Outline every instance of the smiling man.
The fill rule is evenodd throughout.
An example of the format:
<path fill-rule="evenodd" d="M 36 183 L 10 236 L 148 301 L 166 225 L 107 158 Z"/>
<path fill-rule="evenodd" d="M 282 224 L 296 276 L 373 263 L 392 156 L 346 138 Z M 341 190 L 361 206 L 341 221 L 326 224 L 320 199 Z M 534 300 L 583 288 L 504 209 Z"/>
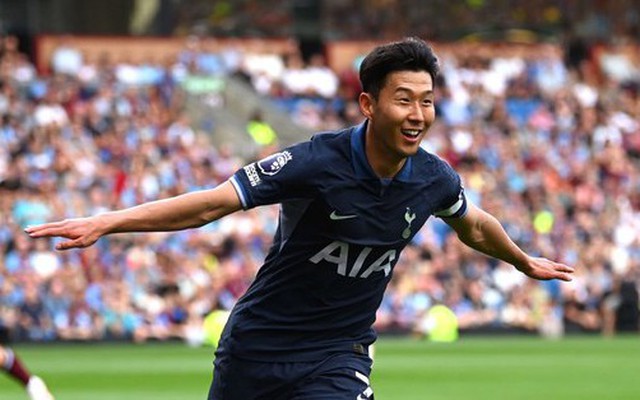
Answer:
<path fill-rule="evenodd" d="M 410 38 L 376 47 L 363 61 L 359 72 L 363 89 L 358 102 L 365 119 L 362 124 L 335 132 L 322 133 L 260 161 L 244 166 L 227 182 L 218 187 L 90 217 L 66 220 L 28 228 L 27 232 L 32 238 L 59 236 L 69 239 L 56 245 L 59 250 L 92 245 L 100 236 L 119 232 L 170 231 L 198 227 L 236 211 L 274 203 L 281 204 L 279 223 L 272 247 L 250 288 L 234 306 L 217 349 L 209 399 L 222 400 L 283 399 L 307 400 L 374 399 L 369 380 L 371 365 L 368 349 L 377 337 L 371 326 L 400 253 L 431 215 L 441 218 L 449 224 L 465 244 L 488 255 L 504 260 L 532 278 L 570 280 L 571 267 L 542 258 L 529 257 L 511 241 L 496 219 L 467 201 L 459 175 L 444 161 L 420 148 L 420 143 L 435 118 L 433 85 L 439 69 L 433 50 L 421 39 Z"/>

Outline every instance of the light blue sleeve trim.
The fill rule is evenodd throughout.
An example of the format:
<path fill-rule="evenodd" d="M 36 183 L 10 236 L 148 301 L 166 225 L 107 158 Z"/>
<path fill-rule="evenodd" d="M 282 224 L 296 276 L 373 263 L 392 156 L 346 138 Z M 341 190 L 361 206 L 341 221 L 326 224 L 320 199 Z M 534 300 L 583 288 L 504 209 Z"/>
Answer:
<path fill-rule="evenodd" d="M 230 181 L 238 195 L 239 198 L 243 209 L 246 210 L 250 207 L 248 203 L 246 194 L 242 185 L 237 179 L 234 175 L 230 179 Z"/>
<path fill-rule="evenodd" d="M 466 214 L 468 209 L 467 205 L 467 201 L 463 191 L 461 191 L 458 200 L 451 206 L 446 209 L 435 212 L 434 215 L 437 217 L 462 217 Z"/>

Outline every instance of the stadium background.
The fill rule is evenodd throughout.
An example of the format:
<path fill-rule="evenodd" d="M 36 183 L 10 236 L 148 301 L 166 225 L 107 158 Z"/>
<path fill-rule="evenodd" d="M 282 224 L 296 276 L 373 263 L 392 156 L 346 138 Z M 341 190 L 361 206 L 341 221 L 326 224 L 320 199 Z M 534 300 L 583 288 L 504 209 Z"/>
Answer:
<path fill-rule="evenodd" d="M 246 163 L 319 130 L 336 128 L 361 121 L 355 102 L 358 59 L 375 43 L 411 34 L 432 41 L 442 60 L 442 77 L 437 83 L 438 120 L 423 145 L 448 160 L 462 175 L 471 199 L 496 215 L 523 249 L 578 267 L 571 284 L 529 281 L 510 268 L 464 248 L 440 221 L 430 221 L 402 256 L 375 323 L 382 335 L 420 333 L 427 310 L 443 303 L 456 313 L 462 335 L 515 333 L 555 338 L 575 333 L 610 337 L 621 332 L 638 333 L 638 286 L 640 282 L 640 47 L 640 9 L 633 1 L 444 1 L 379 0 L 325 1 L 114 1 L 106 2 L 13 0 L 0 3 L 0 284 L 0 327 L 13 342 L 177 341 L 200 342 L 203 318 L 214 310 L 229 309 L 251 281 L 271 241 L 278 209 L 267 208 L 234 215 L 198 230 L 172 234 L 114 235 L 83 251 L 53 252 L 50 241 L 31 241 L 21 232 L 25 225 L 100 212 L 216 185 Z"/>

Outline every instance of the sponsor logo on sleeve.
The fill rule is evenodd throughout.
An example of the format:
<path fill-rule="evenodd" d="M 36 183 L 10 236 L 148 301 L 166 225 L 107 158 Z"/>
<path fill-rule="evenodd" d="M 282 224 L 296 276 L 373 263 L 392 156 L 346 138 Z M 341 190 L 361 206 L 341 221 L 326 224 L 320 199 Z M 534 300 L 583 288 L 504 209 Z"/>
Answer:
<path fill-rule="evenodd" d="M 261 183 L 261 180 L 257 171 L 256 167 L 256 163 L 253 163 L 243 167 L 243 169 L 248 179 L 251 186 L 254 187 Z"/>
<path fill-rule="evenodd" d="M 276 174 L 292 159 L 292 154 L 288 151 L 284 151 L 272 155 L 259 161 L 258 166 L 262 174 L 272 176 Z"/>

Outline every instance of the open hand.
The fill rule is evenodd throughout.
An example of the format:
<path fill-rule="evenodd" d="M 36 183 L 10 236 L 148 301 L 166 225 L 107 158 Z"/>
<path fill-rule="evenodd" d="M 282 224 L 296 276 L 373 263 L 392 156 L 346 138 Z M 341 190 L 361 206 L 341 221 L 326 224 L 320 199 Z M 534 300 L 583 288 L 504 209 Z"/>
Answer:
<path fill-rule="evenodd" d="M 27 227 L 25 231 L 31 238 L 54 237 L 62 237 L 70 240 L 60 242 L 56 246 L 56 250 L 65 250 L 75 248 L 83 248 L 93 245 L 102 235 L 98 220 L 94 217 L 78 218 L 65 220 Z"/>
<path fill-rule="evenodd" d="M 528 265 L 518 269 L 528 276 L 535 279 L 542 280 L 546 280 L 557 279 L 565 281 L 571 281 L 574 268 L 564 264 L 556 262 L 540 257 L 530 257 Z"/>

